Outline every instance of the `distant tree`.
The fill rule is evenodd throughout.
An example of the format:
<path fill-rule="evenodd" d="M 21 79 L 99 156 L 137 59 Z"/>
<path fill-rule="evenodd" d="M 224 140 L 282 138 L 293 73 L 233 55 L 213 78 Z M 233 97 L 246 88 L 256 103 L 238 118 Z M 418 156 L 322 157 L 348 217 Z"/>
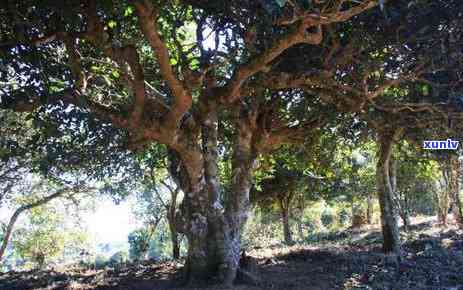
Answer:
<path fill-rule="evenodd" d="M 164 146 L 159 146 L 153 145 L 138 157 L 138 161 L 144 170 L 144 174 L 137 194 L 137 203 L 135 207 L 135 213 L 144 222 L 148 229 L 155 229 L 164 218 L 168 226 L 172 248 L 172 256 L 175 260 L 180 258 L 180 235 L 177 224 L 176 215 L 179 209 L 178 205 L 182 197 L 182 193 L 180 189 L 179 180 L 177 180 L 170 174 L 169 167 L 176 167 L 169 160 L 169 153 Z"/>
<path fill-rule="evenodd" d="M 438 153 L 433 155 L 438 160 L 441 175 L 439 181 L 439 186 L 436 195 L 438 210 L 438 219 L 445 227 L 447 223 L 447 216 L 450 211 L 453 215 L 455 221 L 458 225 L 463 226 L 462 204 L 459 196 L 460 190 L 460 175 L 461 167 L 458 154 L 450 153 Z"/>
<path fill-rule="evenodd" d="M 301 185 L 304 177 L 308 178 L 299 172 L 291 171 L 282 167 L 278 166 L 274 170 L 273 178 L 264 179 L 260 185 L 262 191 L 257 198 L 263 203 L 263 199 L 269 199 L 275 202 L 280 212 L 283 229 L 284 242 L 289 245 L 293 244 L 293 241 L 290 224 L 290 217 L 292 206 L 298 192 L 305 189 Z"/>
<path fill-rule="evenodd" d="M 63 253 L 65 249 L 65 244 L 66 234 L 60 227 L 63 221 L 63 216 L 58 213 L 52 206 L 45 206 L 44 207 L 32 209 L 28 217 L 26 225 L 17 230 L 13 236 L 13 247 L 24 260 L 33 262 L 40 269 L 44 268 L 46 264 L 60 257 Z"/>
<path fill-rule="evenodd" d="M 129 249 L 129 255 L 130 259 L 137 261 L 144 260 L 148 253 L 151 239 L 153 235 L 154 229 L 149 228 L 147 229 L 138 229 L 130 233 L 128 237 Z"/>
<path fill-rule="evenodd" d="M 396 174 L 396 187 L 393 198 L 399 215 L 402 220 L 405 229 L 408 230 L 410 223 L 410 216 L 418 214 L 430 214 L 434 212 L 434 206 L 432 202 L 435 191 L 436 191 L 435 184 L 439 177 L 437 163 L 433 160 L 426 158 L 411 144 L 405 141 L 401 141 L 395 151 L 395 157 L 392 163 Z"/>
<path fill-rule="evenodd" d="M 10 111 L 0 110 L 0 119 L 2 123 L 0 138 L 0 207 L 11 210 L 12 214 L 5 226 L 0 243 L 0 261 L 2 261 L 10 239 L 14 232 L 14 227 L 19 217 L 29 211 L 46 204 L 56 199 L 69 200 L 78 205 L 80 199 L 75 196 L 84 193 L 88 195 L 99 193 L 107 193 L 116 198 L 120 195 L 124 195 L 125 186 L 130 186 L 128 182 L 123 182 L 126 177 L 120 178 L 111 174 L 118 172 L 134 173 L 135 167 L 126 153 L 119 151 L 120 155 L 115 153 L 114 149 L 100 143 L 102 138 L 106 138 L 107 134 L 96 133 L 100 136 L 91 136 L 84 134 L 85 126 L 71 116 L 69 122 L 75 122 L 72 128 L 62 128 L 56 121 L 53 111 L 43 111 L 35 115 L 27 113 L 17 113 Z M 80 146 L 73 146 L 78 139 L 87 144 Z M 133 174 L 133 181 L 137 175 Z"/>
<path fill-rule="evenodd" d="M 374 156 L 374 144 L 369 140 L 363 137 L 361 138 L 353 136 L 344 133 L 337 137 L 337 144 L 333 158 L 332 165 L 332 170 L 334 174 L 332 178 L 332 189 L 333 193 L 328 197 L 328 200 L 350 203 L 350 214 L 351 226 L 355 228 L 362 225 L 366 222 L 371 223 L 373 207 L 372 202 L 374 198 L 375 187 L 374 166 L 375 159 Z M 357 134 L 362 132 L 360 130 L 354 133 Z"/>
<path fill-rule="evenodd" d="M 15 196 L 15 200 L 11 201 L 11 206 L 17 206 L 7 223 L 6 228 L 2 236 L 0 247 L 0 261 L 1 261 L 6 250 L 10 239 L 14 232 L 14 227 L 19 217 L 26 212 L 36 209 L 47 204 L 56 199 L 61 198 L 73 199 L 77 195 L 82 192 L 89 193 L 94 189 L 83 187 L 79 185 L 59 185 L 51 186 L 44 181 L 39 179 L 38 181 L 29 183 L 28 182 L 21 184 L 24 186 L 16 186 L 16 190 L 21 190 L 20 194 Z M 34 179 L 34 176 L 30 174 L 29 179 Z"/>
<path fill-rule="evenodd" d="M 319 163 L 324 156 L 321 152 L 329 151 L 329 147 L 319 151 L 320 134 L 313 134 L 311 143 L 307 142 L 305 145 L 298 148 L 286 147 L 274 152 L 268 160 L 262 160 L 270 164 L 264 167 L 251 193 L 251 202 L 268 211 L 277 211 L 280 216 L 283 232 L 283 239 L 286 244 L 293 244 L 294 242 L 290 224 L 293 219 L 297 221 L 298 232 L 302 232 L 302 218 L 307 205 L 307 201 L 314 200 L 323 196 L 318 190 L 321 177 L 315 174 L 323 174 L 326 169 L 326 164 Z"/>

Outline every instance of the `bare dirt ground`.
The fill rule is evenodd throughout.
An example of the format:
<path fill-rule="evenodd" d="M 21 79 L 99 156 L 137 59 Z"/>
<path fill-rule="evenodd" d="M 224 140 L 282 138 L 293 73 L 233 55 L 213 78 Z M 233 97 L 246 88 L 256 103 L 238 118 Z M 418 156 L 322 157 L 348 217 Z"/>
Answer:
<path fill-rule="evenodd" d="M 241 290 L 278 289 L 306 289 L 310 290 L 341 289 L 391 289 L 404 290 L 409 289 L 432 290 L 463 290 L 463 231 L 451 225 L 446 228 L 439 227 L 431 218 L 416 219 L 409 233 L 403 234 L 405 259 L 398 266 L 381 253 L 381 236 L 377 228 L 372 227 L 354 231 L 347 231 L 324 236 L 315 245 L 298 245 L 290 247 L 275 246 L 264 249 L 254 249 L 247 252 L 249 262 L 252 266 L 248 270 L 261 281 L 258 285 L 238 284 L 232 289 Z M 59 289 L 156 290 L 173 289 L 181 290 L 204 289 L 221 289 L 216 287 L 180 288 L 181 264 L 171 262 L 169 263 L 128 266 L 118 269 L 95 270 L 69 269 L 65 272 L 45 271 L 0 273 L 0 290 Z"/>

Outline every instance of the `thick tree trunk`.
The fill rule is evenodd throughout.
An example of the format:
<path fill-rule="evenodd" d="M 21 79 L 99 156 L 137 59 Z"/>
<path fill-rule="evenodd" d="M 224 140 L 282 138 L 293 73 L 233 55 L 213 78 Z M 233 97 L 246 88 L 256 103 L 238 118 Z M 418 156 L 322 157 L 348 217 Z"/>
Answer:
<path fill-rule="evenodd" d="M 187 226 L 186 233 L 188 240 L 188 252 L 186 264 L 186 276 L 190 283 L 196 280 L 202 280 L 208 278 L 210 274 L 207 261 L 209 252 L 207 247 L 208 233 L 207 213 L 205 204 L 207 192 L 203 186 L 188 193 L 189 197 L 185 197 L 187 201 L 186 208 L 186 214 Z"/>
<path fill-rule="evenodd" d="M 378 197 L 381 213 L 381 222 L 383 238 L 383 250 L 387 253 L 393 253 L 400 257 L 400 237 L 396 214 L 393 204 L 393 188 L 391 183 L 390 170 L 390 161 L 392 153 L 394 135 L 394 132 L 379 132 L 378 137 L 379 155 L 376 172 Z"/>
<path fill-rule="evenodd" d="M 209 270 L 212 276 L 218 278 L 219 282 L 223 283 L 225 279 L 225 275 L 222 270 L 226 267 L 226 258 L 228 254 L 228 248 L 229 239 L 228 235 L 229 229 L 224 213 L 225 209 L 222 203 L 219 177 L 218 170 L 218 118 L 214 103 L 210 103 L 205 100 L 203 110 L 203 114 L 206 116 L 203 122 L 202 129 L 202 135 L 205 175 L 208 193 L 208 242 L 207 246 L 208 252 L 208 256 L 207 261 Z"/>
<path fill-rule="evenodd" d="M 187 203 L 186 207 L 187 227 L 186 234 L 188 238 L 188 252 L 186 264 L 186 276 L 190 283 L 196 280 L 202 280 L 210 276 L 209 275 L 207 260 L 208 256 L 207 242 L 208 236 L 207 212 L 206 207 L 207 197 L 207 191 L 202 181 L 192 191 L 188 192 L 185 198 Z"/>
<path fill-rule="evenodd" d="M 232 177 L 229 191 L 226 196 L 222 198 L 218 170 L 218 144 L 217 140 L 218 128 L 218 118 L 213 104 L 204 102 L 202 109 L 203 116 L 201 132 L 202 144 L 202 150 L 198 150 L 197 144 L 188 143 L 181 140 L 175 144 L 189 144 L 178 146 L 173 149 L 180 158 L 180 164 L 171 163 L 171 171 L 181 185 L 183 190 L 186 194 L 181 206 L 181 216 L 176 216 L 176 223 L 183 225 L 181 229 L 186 235 L 188 239 L 188 253 L 186 267 L 187 280 L 192 284 L 196 280 L 202 280 L 216 278 L 220 284 L 231 285 L 235 280 L 239 266 L 241 245 L 241 232 L 249 211 L 249 192 L 252 185 L 252 175 L 256 154 L 253 149 L 252 142 L 253 133 L 247 120 L 239 120 L 232 158 Z"/>
<path fill-rule="evenodd" d="M 226 199 L 226 216 L 228 227 L 228 232 L 226 242 L 226 255 L 222 270 L 225 285 L 231 285 L 235 278 L 239 267 L 241 244 L 241 236 L 243 227 L 247 219 L 250 205 L 249 194 L 252 184 L 252 175 L 255 163 L 256 155 L 252 145 L 252 131 L 247 120 L 240 120 L 238 126 L 238 130 L 234 146 L 234 150 L 232 158 L 232 171 L 231 190 Z"/>
<path fill-rule="evenodd" d="M 210 276 L 207 260 L 208 260 L 208 250 L 207 246 L 208 234 L 207 209 L 208 201 L 208 192 L 204 176 L 203 159 L 202 152 L 197 144 L 189 144 L 189 146 L 175 148 L 170 154 L 171 163 L 170 168 L 171 174 L 175 178 L 185 194 L 182 204 L 180 205 L 181 215 L 176 215 L 176 228 L 186 235 L 188 242 L 188 250 L 185 267 L 185 276 L 189 284 L 193 283 L 197 280 L 204 280 Z"/>

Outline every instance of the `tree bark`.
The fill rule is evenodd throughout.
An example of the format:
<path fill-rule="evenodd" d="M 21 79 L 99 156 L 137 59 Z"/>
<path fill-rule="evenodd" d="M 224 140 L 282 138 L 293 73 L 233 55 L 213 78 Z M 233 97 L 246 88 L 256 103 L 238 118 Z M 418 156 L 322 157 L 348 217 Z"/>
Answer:
<path fill-rule="evenodd" d="M 235 279 L 239 267 L 241 244 L 241 232 L 249 210 L 249 193 L 252 183 L 252 175 L 256 154 L 253 149 L 252 142 L 253 133 L 247 120 L 239 120 L 235 143 L 233 148 L 232 165 L 232 178 L 228 195 L 222 198 L 218 170 L 218 144 L 217 140 L 218 128 L 218 122 L 217 111 L 213 104 L 204 102 L 202 125 L 202 149 L 199 153 L 196 149 L 178 147 L 176 151 L 180 157 L 182 165 L 186 169 L 179 171 L 184 175 L 188 175 L 187 182 L 180 182 L 186 195 L 182 204 L 182 224 L 187 224 L 183 229 L 188 239 L 188 253 L 186 267 L 186 275 L 190 283 L 194 283 L 194 280 L 203 280 L 213 277 L 223 284 L 231 285 Z"/>
<path fill-rule="evenodd" d="M 438 217 L 438 221 L 444 228 L 447 224 L 448 213 L 450 205 L 451 183 L 452 183 L 451 178 L 452 176 L 450 163 L 448 159 L 445 159 L 441 165 L 442 173 L 442 178 L 440 184 L 440 191 L 436 192 L 438 210 L 437 217 Z"/>
<path fill-rule="evenodd" d="M 202 136 L 204 160 L 205 176 L 206 184 L 208 192 L 208 241 L 207 245 L 208 253 L 208 268 L 212 276 L 218 278 L 221 284 L 225 279 L 225 275 L 222 270 L 225 266 L 228 253 L 228 225 L 224 215 L 224 207 L 221 198 L 221 192 L 218 168 L 219 159 L 218 152 L 218 125 L 217 104 L 210 101 L 204 100 L 202 110 L 204 117 L 202 128 Z"/>
<path fill-rule="evenodd" d="M 182 204 L 180 205 L 181 213 L 176 214 L 176 228 L 186 235 L 188 242 L 188 250 L 185 267 L 185 277 L 189 283 L 193 283 L 197 280 L 205 280 L 209 275 L 207 260 L 208 256 L 207 242 L 208 238 L 207 206 L 208 200 L 208 192 L 205 180 L 202 153 L 200 147 L 194 143 L 182 142 L 182 146 L 176 147 L 170 154 L 171 163 L 170 168 L 171 173 L 177 181 L 185 194 Z"/>
<path fill-rule="evenodd" d="M 378 139 L 379 153 L 376 172 L 377 186 L 378 196 L 381 214 L 381 222 L 383 238 L 383 249 L 385 253 L 393 253 L 400 257 L 400 237 L 396 214 L 393 204 L 393 189 L 390 174 L 390 162 L 392 153 L 394 138 L 396 134 L 396 131 L 392 130 L 392 132 L 382 131 L 378 133 Z"/>
<path fill-rule="evenodd" d="M 61 190 L 55 193 L 45 197 L 33 203 L 22 206 L 15 211 L 11 217 L 8 223 L 6 231 L 3 237 L 1 246 L 0 247 L 0 262 L 3 257 L 5 252 L 10 238 L 13 232 L 14 225 L 21 214 L 26 211 L 45 204 L 56 198 L 57 198 L 68 192 L 67 188 L 66 190 Z"/>
<path fill-rule="evenodd" d="M 406 210 L 402 212 L 401 212 L 400 216 L 402 220 L 403 224 L 403 226 L 404 230 L 408 232 L 410 224 L 410 219 L 407 211 Z"/>
<path fill-rule="evenodd" d="M 397 190 L 397 161 L 392 155 L 392 146 L 391 149 L 391 154 L 389 162 L 389 169 L 390 181 L 392 193 L 395 193 Z M 393 146 L 393 145 L 394 144 L 390 145 Z"/>
<path fill-rule="evenodd" d="M 239 266 L 241 246 L 241 236 L 242 228 L 247 219 L 250 204 L 249 195 L 252 184 L 252 175 L 257 152 L 253 146 L 253 128 L 248 116 L 242 116 L 238 119 L 232 158 L 232 176 L 229 189 L 222 197 L 218 172 L 218 118 L 215 104 L 202 101 L 201 138 L 202 146 L 193 142 L 184 142 L 193 138 L 185 136 L 180 136 L 175 144 L 185 144 L 176 146 L 173 151 L 180 158 L 175 162 L 171 162 L 171 173 L 181 186 L 185 194 L 181 207 L 181 215 L 175 216 L 178 227 L 188 237 L 188 254 L 185 269 L 188 282 L 193 285 L 196 280 L 217 279 L 220 284 L 232 285 L 236 277 Z"/>
<path fill-rule="evenodd" d="M 167 215 L 169 230 L 171 238 L 172 246 L 172 256 L 174 260 L 178 260 L 180 257 L 180 247 L 178 235 L 179 235 L 175 222 L 176 208 L 178 189 L 179 191 L 178 187 L 176 191 L 171 193 L 171 199 L 168 210 Z"/>
<path fill-rule="evenodd" d="M 186 233 L 188 240 L 188 253 L 186 263 L 186 276 L 190 283 L 192 283 L 196 280 L 203 280 L 210 276 L 207 262 L 209 252 L 207 248 L 208 229 L 206 205 L 207 199 L 204 197 L 208 194 L 203 186 L 198 186 L 193 190 L 187 193 L 185 209 L 186 207 L 186 214 L 187 228 Z"/>
<path fill-rule="evenodd" d="M 170 194 L 170 201 L 166 203 L 163 201 L 161 196 L 156 189 L 155 191 L 158 195 L 158 198 L 162 203 L 166 211 L 166 217 L 168 224 L 171 241 L 172 247 L 172 256 L 174 260 L 180 259 L 180 254 L 179 233 L 176 224 L 176 218 L 177 204 L 178 194 L 180 191 L 180 185 L 178 181 L 175 177 L 173 179 L 176 184 L 175 188 L 170 185 L 161 179 L 161 183 L 169 190 Z"/>
<path fill-rule="evenodd" d="M 180 245 L 178 237 L 178 233 L 174 222 L 168 221 L 169 223 L 169 230 L 171 235 L 172 251 L 172 256 L 174 260 L 178 260 L 180 257 Z"/>
<path fill-rule="evenodd" d="M 175 217 L 177 209 L 177 199 L 180 188 L 177 186 L 178 187 L 174 189 L 176 190 L 171 191 L 171 199 L 167 209 L 167 216 L 172 245 L 172 256 L 174 260 L 178 260 L 180 257 L 180 250 L 179 235 L 175 222 Z"/>
<path fill-rule="evenodd" d="M 289 206 L 290 202 L 287 201 L 291 198 L 286 197 L 282 197 L 280 198 L 279 199 L 279 203 L 281 214 L 283 230 L 284 239 L 284 243 L 287 245 L 292 245 L 293 243 L 292 235 L 289 222 Z"/>
<path fill-rule="evenodd" d="M 463 215 L 462 206 L 460 198 L 460 186 L 459 182 L 460 178 L 460 162 L 457 155 L 452 155 L 450 158 L 451 172 L 450 197 L 451 199 L 452 211 L 455 221 L 459 226 L 463 226 Z"/>
<path fill-rule="evenodd" d="M 410 203 L 408 197 L 408 192 L 400 192 L 396 191 L 395 193 L 394 191 L 394 198 L 395 204 L 394 204 L 398 213 L 398 214 L 402 220 L 404 230 L 407 231 L 409 230 L 410 220 Z"/>
<path fill-rule="evenodd" d="M 286 208 L 282 210 L 282 217 L 284 233 L 284 238 L 285 244 L 289 245 L 293 244 L 292 234 L 290 229 L 289 218 L 289 213 L 287 208 Z"/>
<path fill-rule="evenodd" d="M 404 201 L 404 203 L 402 211 L 402 218 L 404 226 L 404 228 L 407 232 L 409 230 L 410 222 L 410 203 L 408 198 L 405 194 L 403 201 Z"/>
<path fill-rule="evenodd" d="M 248 120 L 240 118 L 238 125 L 238 131 L 236 137 L 232 159 L 232 171 L 231 190 L 226 199 L 226 210 L 225 214 L 228 226 L 228 230 L 226 242 L 226 254 L 224 263 L 221 270 L 224 280 L 224 285 L 231 285 L 235 278 L 239 267 L 241 244 L 241 237 L 242 229 L 247 219 L 250 205 L 249 195 L 252 184 L 252 175 L 257 155 L 252 145 L 253 133 Z"/>
<path fill-rule="evenodd" d="M 438 198 L 438 221 L 442 226 L 446 227 L 447 226 L 447 222 L 449 203 L 448 196 L 448 192 L 445 188 L 444 190 L 442 190 Z"/>

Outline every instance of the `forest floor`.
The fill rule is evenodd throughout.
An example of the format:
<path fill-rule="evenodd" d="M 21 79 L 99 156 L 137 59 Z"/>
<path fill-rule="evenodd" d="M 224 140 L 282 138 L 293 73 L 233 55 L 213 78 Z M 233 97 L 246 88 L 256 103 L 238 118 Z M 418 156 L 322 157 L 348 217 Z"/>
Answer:
<path fill-rule="evenodd" d="M 402 234 L 404 255 L 404 260 L 398 265 L 391 263 L 390 259 L 381 253 L 381 236 L 378 227 L 367 227 L 357 230 L 351 230 L 320 236 L 317 241 L 308 245 L 297 245 L 289 247 L 279 246 L 249 250 L 247 259 L 253 267 L 248 268 L 254 276 L 261 281 L 258 285 L 240 284 L 233 288 L 238 290 L 281 289 L 302 289 L 315 290 L 338 289 L 391 289 L 404 290 L 408 289 L 437 290 L 463 290 L 463 231 L 451 225 L 443 228 L 436 224 L 433 218 L 413 219 L 410 231 Z M 122 267 L 118 269 L 93 270 L 69 269 L 65 272 L 45 271 L 0 273 L 0 290 L 53 289 L 144 290 L 174 289 L 178 290 L 207 289 L 220 289 L 216 287 L 190 288 L 178 287 L 182 264 L 173 262 Z"/>

